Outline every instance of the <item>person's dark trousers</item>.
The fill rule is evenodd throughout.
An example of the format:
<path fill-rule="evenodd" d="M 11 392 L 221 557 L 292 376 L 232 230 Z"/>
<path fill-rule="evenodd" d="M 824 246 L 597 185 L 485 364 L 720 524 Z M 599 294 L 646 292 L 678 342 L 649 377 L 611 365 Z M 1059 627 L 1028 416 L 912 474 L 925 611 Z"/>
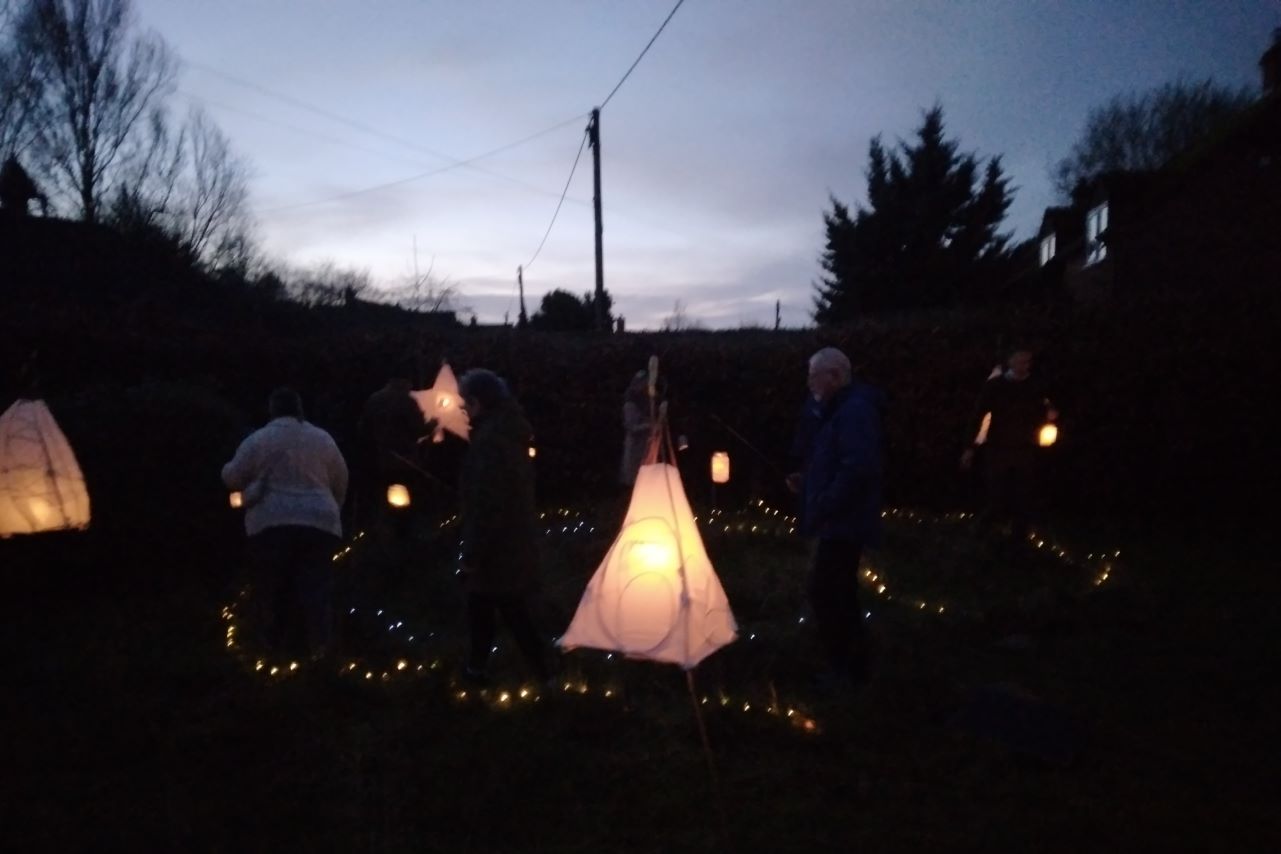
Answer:
<path fill-rule="evenodd" d="M 827 657 L 829 666 L 837 676 L 847 676 L 855 684 L 865 681 L 867 674 L 867 655 L 864 616 L 858 602 L 858 574 L 862 545 L 859 541 L 839 539 L 818 539 L 814 552 L 808 586 L 809 599 L 818 637 Z"/>
<path fill-rule="evenodd" d="M 1011 538 L 1015 540 L 1026 539 L 1040 503 L 1036 480 L 1036 448 L 997 449 L 993 447 L 989 456 L 987 469 L 988 515 L 990 520 L 998 524 L 1007 520 L 1011 526 Z"/>
<path fill-rule="evenodd" d="M 482 674 L 492 650 L 497 630 L 497 618 L 500 614 L 532 672 L 540 682 L 546 681 L 550 675 L 544 652 L 544 645 L 535 628 L 529 613 L 526 594 L 490 594 L 473 592 L 468 594 L 467 604 L 470 641 L 468 668 L 473 674 Z"/>
<path fill-rule="evenodd" d="M 332 606 L 333 576 L 333 556 L 341 544 L 341 540 L 328 532 L 305 526 L 280 526 L 269 528 L 249 538 L 250 552 L 255 571 L 258 620 L 267 643 L 278 652 L 302 657 L 324 653 L 331 643 L 333 627 Z"/>

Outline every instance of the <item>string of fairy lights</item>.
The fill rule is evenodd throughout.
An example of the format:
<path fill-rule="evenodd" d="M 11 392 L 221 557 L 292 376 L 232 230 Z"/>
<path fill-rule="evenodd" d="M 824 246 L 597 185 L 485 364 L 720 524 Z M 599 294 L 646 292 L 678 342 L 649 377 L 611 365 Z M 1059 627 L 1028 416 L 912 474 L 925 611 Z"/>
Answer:
<path fill-rule="evenodd" d="M 222 607 L 221 617 L 225 625 L 225 647 L 253 673 L 274 682 L 316 667 L 332 667 L 338 676 L 372 684 L 385 684 L 429 677 L 445 678 L 448 696 L 459 703 L 483 705 L 500 710 L 541 702 L 550 693 L 615 701 L 625 694 L 615 679 L 596 684 L 581 676 L 561 678 L 553 685 L 524 684 L 507 687 L 476 687 L 457 682 L 439 655 L 403 654 L 375 667 L 369 660 L 350 656 L 323 664 L 291 660 L 273 661 L 246 648 L 239 639 L 237 601 Z M 694 518 L 707 535 L 787 537 L 795 534 L 799 520 L 758 500 L 735 512 L 713 509 Z M 808 733 L 818 733 L 818 722 L 805 711 L 806 703 L 782 703 L 772 685 L 765 700 L 734 696 L 722 690 L 699 695 L 701 705 L 777 719 Z M 1121 551 L 1087 553 L 1083 558 L 1040 532 L 1028 533 L 1029 544 L 1073 570 L 1084 570 L 1091 586 L 1100 587 L 1114 575 Z M 924 614 L 965 616 L 964 609 L 943 601 L 927 599 L 900 592 L 878 565 L 864 563 L 859 582 L 882 602 L 895 602 Z M 589 513 L 563 507 L 539 513 L 546 537 L 571 537 L 595 534 L 596 528 Z M 975 514 L 966 512 L 937 513 L 901 508 L 888 508 L 881 513 L 885 519 L 912 525 L 953 525 L 973 520 Z M 388 608 L 369 608 L 389 636 L 401 644 L 422 644 L 437 637 L 437 633 L 409 627 Z M 360 531 L 332 557 L 335 563 L 347 562 L 367 538 L 366 531 Z M 439 522 L 440 530 L 456 527 L 459 520 L 456 514 Z M 605 652 L 600 659 L 609 664 L 623 657 Z M 757 632 L 745 632 L 747 641 L 756 640 Z M 237 599 L 247 599 L 248 589 L 242 589 Z M 356 616 L 361 609 L 349 608 L 349 615 Z"/>

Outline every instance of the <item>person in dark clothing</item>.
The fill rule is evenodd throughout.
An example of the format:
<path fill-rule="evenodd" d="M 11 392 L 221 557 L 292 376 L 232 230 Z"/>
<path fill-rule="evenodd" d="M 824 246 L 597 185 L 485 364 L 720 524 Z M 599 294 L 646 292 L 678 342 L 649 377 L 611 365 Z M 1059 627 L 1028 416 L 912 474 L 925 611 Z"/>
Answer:
<path fill-rule="evenodd" d="M 545 683 L 551 676 L 544 642 L 535 628 L 529 610 L 529 600 L 537 588 L 537 521 L 534 491 L 534 471 L 529 452 L 534 431 L 503 380 L 489 370 L 475 369 L 464 374 L 458 386 L 471 425 L 469 446 L 463 461 L 460 482 L 461 531 L 460 568 L 466 585 L 470 646 L 464 677 L 473 683 L 483 683 L 497 628 L 497 617 L 501 615 L 535 677 Z"/>
<path fill-rule="evenodd" d="M 419 439 L 429 433 L 420 407 L 411 395 L 411 383 L 405 378 L 393 378 L 366 400 L 358 425 L 358 431 L 365 445 L 365 459 L 367 470 L 364 474 L 360 500 L 359 521 L 365 525 L 371 524 L 387 510 L 386 494 L 392 484 L 402 484 L 408 488 L 412 499 L 425 497 L 419 489 L 421 477 L 417 469 Z M 409 523 L 409 513 L 397 512 L 394 517 L 393 533 L 403 536 Z"/>
<path fill-rule="evenodd" d="M 867 643 L 858 596 L 858 567 L 864 549 L 878 547 L 882 538 L 881 499 L 884 474 L 883 425 L 884 396 L 877 389 L 853 379 L 849 358 L 837 348 L 823 348 L 809 360 L 808 386 L 811 393 L 799 420 L 792 452 L 801 466 L 786 478 L 788 487 L 800 495 L 800 532 L 816 540 L 807 589 L 818 638 L 824 649 L 829 669 L 821 681 L 838 688 L 858 685 L 867 679 Z"/>
<path fill-rule="evenodd" d="M 1041 503 L 1041 491 L 1037 485 L 1042 453 L 1038 443 L 1042 426 L 1056 421 L 1058 414 L 1040 380 L 1032 375 L 1033 355 L 1028 350 L 1017 350 L 1010 355 L 1004 368 L 993 372 L 980 393 L 977 408 L 978 425 L 972 442 L 961 455 L 962 470 L 972 469 L 977 450 L 983 449 L 987 492 L 984 520 L 987 525 L 1010 523 L 1012 539 L 1018 540 L 1028 536 L 1031 522 Z"/>

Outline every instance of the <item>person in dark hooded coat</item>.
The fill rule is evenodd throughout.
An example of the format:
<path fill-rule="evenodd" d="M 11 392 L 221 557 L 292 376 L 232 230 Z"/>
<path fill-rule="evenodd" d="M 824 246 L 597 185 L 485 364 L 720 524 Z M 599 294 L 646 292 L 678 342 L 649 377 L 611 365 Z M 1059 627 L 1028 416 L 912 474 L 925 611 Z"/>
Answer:
<path fill-rule="evenodd" d="M 545 645 L 530 616 L 529 600 L 538 587 L 537 522 L 534 493 L 534 470 L 529 451 L 532 441 L 532 428 L 502 379 L 489 370 L 475 369 L 463 375 L 458 386 L 471 425 L 470 443 L 462 465 L 460 481 L 461 527 L 461 569 L 466 584 L 470 647 L 465 676 L 469 681 L 482 682 L 497 629 L 497 615 L 501 615 L 533 673 L 543 683 L 550 677 Z"/>

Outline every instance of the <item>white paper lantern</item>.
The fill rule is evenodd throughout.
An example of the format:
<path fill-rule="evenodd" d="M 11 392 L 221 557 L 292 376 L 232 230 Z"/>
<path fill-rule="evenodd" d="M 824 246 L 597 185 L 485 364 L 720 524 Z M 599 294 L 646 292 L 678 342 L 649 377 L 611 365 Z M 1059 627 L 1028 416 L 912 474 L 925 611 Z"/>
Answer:
<path fill-rule="evenodd" d="M 469 421 L 463 409 L 457 379 L 447 362 L 442 364 L 431 389 L 411 391 L 412 395 L 427 420 L 435 420 L 437 424 L 433 437 L 434 442 L 442 441 L 446 429 L 465 440 L 469 439 Z"/>
<path fill-rule="evenodd" d="M 43 401 L 19 400 L 0 416 L 0 538 L 26 533 L 87 528 L 90 522 L 90 503 L 83 475 L 71 447 Z"/>
<path fill-rule="evenodd" d="M 239 491 L 234 491 L 229 494 L 229 506 L 234 509 L 239 509 L 243 507 L 243 494 Z"/>
<path fill-rule="evenodd" d="M 640 466 L 623 528 L 588 584 L 573 619 L 558 644 L 566 650 L 587 647 L 622 653 L 631 657 L 678 664 L 688 670 L 736 637 L 736 624 L 725 593 L 705 549 L 676 468 L 663 462 Z"/>

